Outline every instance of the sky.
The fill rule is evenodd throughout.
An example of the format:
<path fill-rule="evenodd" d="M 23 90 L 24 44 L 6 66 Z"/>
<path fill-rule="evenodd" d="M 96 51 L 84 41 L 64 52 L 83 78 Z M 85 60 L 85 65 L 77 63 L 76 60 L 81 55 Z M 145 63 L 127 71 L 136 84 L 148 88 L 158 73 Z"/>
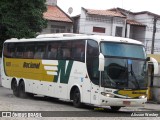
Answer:
<path fill-rule="evenodd" d="M 91 9 L 104 10 L 112 8 L 116 8 L 119 7 L 124 9 L 129 10 L 132 12 L 136 12 L 147 11 L 160 15 L 160 0 L 57 0 L 57 4 L 62 10 L 70 15 L 70 16 L 74 16 L 80 14 L 81 10 L 81 7 L 83 7 L 87 9 Z M 73 12 L 70 14 L 68 13 L 68 9 L 71 7 L 73 8 Z"/>

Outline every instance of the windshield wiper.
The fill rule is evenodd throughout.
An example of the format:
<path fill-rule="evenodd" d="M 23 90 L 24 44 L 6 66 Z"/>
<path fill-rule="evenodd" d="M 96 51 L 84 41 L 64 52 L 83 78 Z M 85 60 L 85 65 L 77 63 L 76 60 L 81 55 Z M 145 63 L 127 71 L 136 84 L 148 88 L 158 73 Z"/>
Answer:
<path fill-rule="evenodd" d="M 115 85 L 113 86 L 116 87 L 116 85 L 115 81 L 111 79 L 107 73 L 105 73 L 106 77 L 108 78 L 111 83 L 111 86 Z"/>
<path fill-rule="evenodd" d="M 130 72 L 132 76 L 133 76 L 135 81 L 136 81 L 138 89 L 140 89 L 140 86 L 135 74 L 132 67 L 132 63 L 131 66 L 131 71 Z"/>

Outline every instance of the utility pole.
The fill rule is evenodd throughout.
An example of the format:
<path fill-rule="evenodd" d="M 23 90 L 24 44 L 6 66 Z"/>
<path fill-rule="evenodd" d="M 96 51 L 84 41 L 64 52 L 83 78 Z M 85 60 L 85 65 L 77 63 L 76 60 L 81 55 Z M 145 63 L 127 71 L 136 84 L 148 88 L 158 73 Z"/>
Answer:
<path fill-rule="evenodd" d="M 152 42 L 151 50 L 151 54 L 154 54 L 154 49 L 155 37 L 156 29 L 157 17 L 154 17 L 153 25 L 153 29 Z"/>

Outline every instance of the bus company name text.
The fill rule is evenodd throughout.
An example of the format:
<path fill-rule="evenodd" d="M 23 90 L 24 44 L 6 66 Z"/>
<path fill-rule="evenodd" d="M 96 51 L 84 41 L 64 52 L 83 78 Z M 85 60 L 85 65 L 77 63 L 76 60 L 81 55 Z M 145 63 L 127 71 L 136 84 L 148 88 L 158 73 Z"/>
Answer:
<path fill-rule="evenodd" d="M 25 62 L 23 64 L 23 68 L 34 68 L 39 69 L 40 65 L 40 63 L 31 63 L 33 62 L 29 63 Z"/>

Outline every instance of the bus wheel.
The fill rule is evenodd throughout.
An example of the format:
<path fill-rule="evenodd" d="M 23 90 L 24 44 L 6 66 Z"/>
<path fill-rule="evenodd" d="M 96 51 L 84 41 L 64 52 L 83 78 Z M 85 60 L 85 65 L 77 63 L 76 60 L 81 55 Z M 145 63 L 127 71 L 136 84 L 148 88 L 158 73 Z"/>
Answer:
<path fill-rule="evenodd" d="M 81 107 L 82 104 L 80 98 L 81 100 L 80 92 L 78 88 L 76 88 L 73 95 L 73 105 L 78 108 Z"/>
<path fill-rule="evenodd" d="M 13 94 L 17 97 L 19 97 L 19 92 L 17 84 L 17 81 L 15 80 L 14 79 L 11 85 L 12 91 L 13 89 Z"/>
<path fill-rule="evenodd" d="M 32 93 L 26 93 L 27 97 L 32 98 L 34 97 L 34 94 Z"/>
<path fill-rule="evenodd" d="M 117 106 L 110 106 L 112 111 L 117 111 L 122 107 Z"/>
<path fill-rule="evenodd" d="M 27 98 L 27 93 L 25 91 L 25 86 L 24 81 L 21 81 L 19 85 L 19 96 L 22 98 Z"/>

